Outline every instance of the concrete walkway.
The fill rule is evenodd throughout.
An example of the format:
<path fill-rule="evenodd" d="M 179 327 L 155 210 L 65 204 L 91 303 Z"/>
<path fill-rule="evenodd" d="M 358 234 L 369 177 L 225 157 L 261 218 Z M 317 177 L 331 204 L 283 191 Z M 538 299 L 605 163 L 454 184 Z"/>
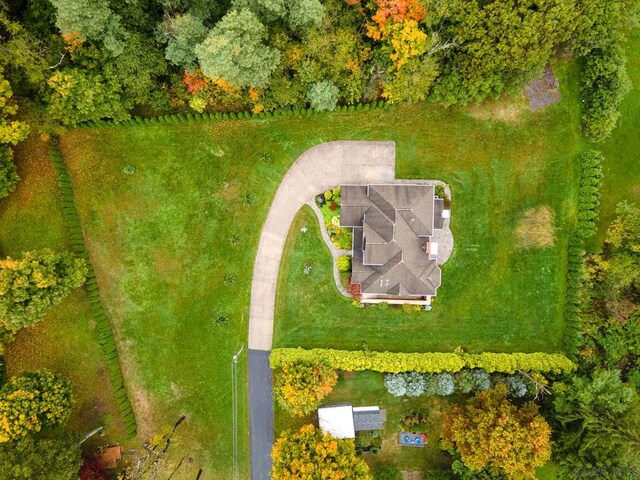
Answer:
<path fill-rule="evenodd" d="M 337 141 L 314 146 L 302 154 L 286 173 L 277 191 L 262 230 L 254 267 L 251 296 L 248 343 L 249 349 L 249 389 L 251 444 L 251 480 L 268 480 L 272 462 L 270 456 L 274 439 L 271 373 L 269 369 L 268 356 L 272 346 L 275 300 L 279 268 L 290 226 L 300 208 L 317 194 L 341 184 L 350 183 L 359 183 L 363 184 L 395 180 L 395 142 L 384 142 Z"/>

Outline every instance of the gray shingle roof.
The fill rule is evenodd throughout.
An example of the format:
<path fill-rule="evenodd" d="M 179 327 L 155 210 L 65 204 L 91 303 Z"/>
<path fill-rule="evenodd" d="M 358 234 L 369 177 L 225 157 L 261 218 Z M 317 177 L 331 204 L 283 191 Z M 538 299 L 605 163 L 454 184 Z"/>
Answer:
<path fill-rule="evenodd" d="M 354 429 L 356 432 L 360 431 L 381 430 L 383 425 L 383 418 L 380 410 L 373 410 L 369 411 L 353 411 L 354 423 Z"/>
<path fill-rule="evenodd" d="M 361 284 L 361 293 L 404 297 L 434 295 L 441 282 L 441 272 L 435 261 L 426 252 L 426 245 L 435 228 L 442 228 L 441 215 L 434 215 L 436 208 L 441 213 L 443 206 L 442 201 L 434 198 L 434 185 L 390 184 L 365 186 L 343 185 L 341 192 L 341 226 L 354 227 L 352 274 L 352 283 Z"/>

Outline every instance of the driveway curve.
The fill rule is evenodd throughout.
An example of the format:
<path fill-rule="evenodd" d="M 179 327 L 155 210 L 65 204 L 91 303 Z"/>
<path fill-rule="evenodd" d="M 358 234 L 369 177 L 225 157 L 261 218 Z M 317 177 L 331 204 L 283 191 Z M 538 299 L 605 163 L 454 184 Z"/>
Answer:
<path fill-rule="evenodd" d="M 290 226 L 300 208 L 317 194 L 341 184 L 352 183 L 368 183 L 393 181 L 395 177 L 395 142 L 336 141 L 317 145 L 304 152 L 293 164 L 285 175 L 277 191 L 262 229 L 254 266 L 251 294 L 248 340 L 249 354 L 249 397 L 251 440 L 251 468 L 253 480 L 268 480 L 271 466 L 270 454 L 274 438 L 271 373 L 268 363 L 268 354 L 272 346 L 275 301 L 279 269 Z"/>

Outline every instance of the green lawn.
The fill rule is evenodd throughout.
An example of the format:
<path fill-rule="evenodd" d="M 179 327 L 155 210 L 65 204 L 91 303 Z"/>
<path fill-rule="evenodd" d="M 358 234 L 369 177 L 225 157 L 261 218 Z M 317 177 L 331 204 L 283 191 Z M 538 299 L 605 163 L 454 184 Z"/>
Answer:
<path fill-rule="evenodd" d="M 473 352 L 489 351 L 508 352 L 561 351 L 563 331 L 563 306 L 566 253 L 566 243 L 574 225 L 576 180 L 575 161 L 577 139 L 574 89 L 563 90 L 564 103 L 535 114 L 524 111 L 518 121 L 479 121 L 471 116 L 455 112 L 428 111 L 414 117 L 408 111 L 388 127 L 397 142 L 397 176 L 404 178 L 442 179 L 451 185 L 452 193 L 452 228 L 455 244 L 453 255 L 443 268 L 443 280 L 431 312 L 407 314 L 401 310 L 380 307 L 356 308 L 336 290 L 331 274 L 331 257 L 319 234 L 318 223 L 308 208 L 299 214 L 291 230 L 280 273 L 276 311 L 275 345 L 351 349 L 361 348 L 363 341 L 373 350 L 410 351 L 451 351 L 459 346 Z M 515 245 L 515 227 L 523 212 L 541 205 L 548 205 L 555 214 L 556 240 L 552 248 L 522 250 Z M 306 276 L 303 271 L 305 263 L 312 263 L 312 272 Z M 302 225 L 310 228 L 306 234 L 300 231 Z"/>
<path fill-rule="evenodd" d="M 601 150 L 605 156 L 601 206 L 601 212 L 599 226 L 598 243 L 603 241 L 607 227 L 615 217 L 615 207 L 621 201 L 626 200 L 640 204 L 640 134 L 638 129 L 640 125 L 640 29 L 634 29 L 630 38 L 626 50 L 628 61 L 627 69 L 633 85 L 633 89 L 621 106 L 622 116 L 616 129 L 611 137 L 601 144 L 594 144 L 593 148 Z"/>
<path fill-rule="evenodd" d="M 519 98 L 507 100 L 508 116 L 501 109 L 505 102 L 472 110 L 447 110 L 424 104 L 387 110 L 264 120 L 162 124 L 127 128 L 77 129 L 62 135 L 61 146 L 74 182 L 76 199 L 105 306 L 115 327 L 126 381 L 130 389 L 142 439 L 185 413 L 189 418 L 173 451 L 174 458 L 193 458 L 174 478 L 192 478 L 200 466 L 213 478 L 229 478 L 232 463 L 231 356 L 246 340 L 251 273 L 261 227 L 279 181 L 291 163 L 310 146 L 335 139 L 396 140 L 399 177 L 442 178 L 454 188 L 454 233 L 459 244 L 459 261 L 445 268 L 445 284 L 436 306 L 447 312 L 450 325 L 436 333 L 433 326 L 444 325 L 436 312 L 430 317 L 412 317 L 413 339 L 421 349 L 450 349 L 460 344 L 472 350 L 559 350 L 562 331 L 563 262 L 567 227 L 573 222 L 574 168 L 576 136 L 575 89 L 565 89 L 566 102 L 538 113 L 529 113 Z M 556 247 L 543 252 L 497 256 L 513 238 L 505 225 L 516 220 L 522 210 L 544 202 L 555 210 L 558 230 Z M 342 333 L 345 322 L 365 312 L 320 296 L 304 306 L 306 329 L 288 328 L 292 335 L 283 341 L 282 321 L 277 331 L 279 344 L 338 344 L 331 327 L 339 323 Z M 382 323 L 389 338 L 383 345 L 380 331 L 367 339 L 371 348 L 406 348 L 404 326 L 389 315 Z M 248 420 L 245 384 L 240 392 L 239 461 L 243 475 L 248 475 Z M 493 290 L 478 285 L 465 291 L 462 277 L 472 275 L 471 285 L 484 268 L 496 284 Z M 488 315 L 494 323 L 505 322 L 505 328 L 491 332 L 477 320 Z M 355 327 L 343 344 L 352 347 L 363 338 Z M 475 328 L 458 320 L 469 316 L 476 319 Z M 214 322 L 223 315 L 230 320 L 224 328 Z M 514 281 L 509 294 L 500 291 L 501 286 Z M 137 169 L 131 176 L 122 172 L 129 164 Z M 314 266 L 314 274 L 322 275 L 322 260 Z M 241 375 L 246 375 L 245 359 L 240 364 Z M 562 83 L 569 70 L 560 68 Z M 490 232 L 493 241 L 478 238 Z M 520 318 L 523 311 L 536 318 Z"/>
<path fill-rule="evenodd" d="M 386 411 L 387 419 L 383 427 L 382 436 L 383 441 L 381 451 L 376 454 L 366 453 L 362 456 L 372 468 L 381 464 L 394 464 L 406 471 L 421 471 L 440 467 L 446 468 L 451 464 L 438 447 L 444 411 L 460 397 L 394 397 L 388 393 L 384 385 L 384 374 L 369 371 L 355 373 L 351 372 L 347 373 L 341 372 L 338 383 L 333 392 L 324 400 L 322 404 L 332 404 L 346 402 L 356 406 L 378 406 Z M 400 430 L 400 420 L 408 412 L 415 409 L 422 410 L 427 416 L 427 422 L 417 430 L 427 433 L 429 441 L 424 448 L 399 447 L 398 442 L 398 434 Z M 310 423 L 317 425 L 317 414 L 304 417 L 292 417 L 276 403 L 275 414 L 275 428 L 277 432 L 289 429 L 296 429 L 305 424 Z"/>
<path fill-rule="evenodd" d="M 81 435 L 101 424 L 107 424 L 107 437 L 94 437 L 88 445 L 119 439 L 125 434 L 112 391 L 107 368 L 94 329 L 94 325 L 87 297 L 83 289 L 78 289 L 45 316 L 44 320 L 34 327 L 20 331 L 13 342 L 6 346 L 6 359 L 9 375 L 46 368 L 72 381 L 76 403 L 69 425 Z M 59 251 L 71 249 L 62 218 L 62 211 L 52 166 L 48 156 L 48 145 L 33 135 L 19 145 L 14 154 L 21 179 L 16 190 L 8 197 L 0 201 L 0 255 L 18 257 L 23 251 L 47 247 Z"/>

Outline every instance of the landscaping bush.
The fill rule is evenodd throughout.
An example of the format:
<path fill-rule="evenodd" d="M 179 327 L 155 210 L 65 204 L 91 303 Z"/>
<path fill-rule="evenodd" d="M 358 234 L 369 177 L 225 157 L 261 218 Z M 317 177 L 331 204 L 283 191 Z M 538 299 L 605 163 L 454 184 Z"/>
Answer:
<path fill-rule="evenodd" d="M 339 271 L 342 272 L 350 272 L 352 267 L 352 257 L 349 255 L 340 255 L 337 259 L 337 266 Z"/>
<path fill-rule="evenodd" d="M 316 197 L 316 203 L 322 212 L 327 233 L 335 247 L 344 250 L 350 250 L 352 247 L 352 229 L 340 227 L 340 207 L 341 203 L 340 192 L 340 187 L 333 188 L 335 189 L 325 191 L 324 193 Z"/>
<path fill-rule="evenodd" d="M 301 361 L 312 362 L 321 362 L 338 370 L 353 371 L 371 370 L 386 373 L 396 373 L 413 371 L 423 373 L 459 372 L 463 367 L 478 369 L 482 368 L 488 372 L 514 373 L 518 370 L 559 373 L 575 371 L 575 365 L 567 358 L 560 354 L 536 353 L 488 353 L 476 354 L 454 353 L 405 353 L 324 349 L 280 348 L 271 351 L 270 357 L 271 367 L 275 369 L 287 364 Z"/>
<path fill-rule="evenodd" d="M 400 426 L 403 430 L 410 431 L 415 427 L 423 425 L 426 423 L 427 417 L 426 413 L 422 410 L 418 409 L 412 409 L 405 414 L 400 420 Z"/>
<path fill-rule="evenodd" d="M 396 465 L 380 465 L 374 470 L 373 475 L 373 480 L 403 480 L 403 475 L 400 469 Z"/>
<path fill-rule="evenodd" d="M 406 395 L 409 396 L 415 397 L 419 396 L 423 394 L 425 389 L 425 380 L 423 375 L 419 373 L 415 372 L 404 373 L 406 384 Z"/>
<path fill-rule="evenodd" d="M 396 374 L 386 374 L 384 380 L 384 384 L 388 392 L 392 395 L 396 397 L 405 396 L 407 389 L 406 379 L 402 373 Z"/>
<path fill-rule="evenodd" d="M 507 383 L 509 390 L 509 395 L 513 397 L 520 398 L 525 396 L 528 392 L 527 386 L 521 377 L 517 375 L 512 375 L 507 378 Z"/>
<path fill-rule="evenodd" d="M 333 390 L 338 378 L 337 372 L 328 366 L 318 363 L 309 363 L 301 362 L 283 365 L 276 373 L 274 380 L 274 395 L 279 404 L 286 410 L 298 416 L 303 416 L 312 412 L 317 408 L 322 400 Z"/>
<path fill-rule="evenodd" d="M 473 371 L 468 369 L 464 369 L 456 373 L 454 377 L 455 387 L 456 390 L 461 393 L 466 394 L 470 393 L 475 390 L 476 386 Z"/>
<path fill-rule="evenodd" d="M 474 389 L 478 391 L 482 391 L 490 389 L 493 386 L 490 375 L 485 371 L 480 369 L 474 369 L 476 370 L 471 370 L 471 374 L 473 378 L 474 385 Z"/>
<path fill-rule="evenodd" d="M 444 396 L 450 395 L 454 393 L 455 387 L 452 374 L 447 373 L 443 373 L 441 374 L 436 374 L 437 389 L 436 391 L 437 395 Z"/>
<path fill-rule="evenodd" d="M 580 313 L 580 290 L 584 276 L 584 248 L 581 240 L 577 238 L 573 238 L 569 243 L 568 249 L 567 262 L 567 284 L 565 308 L 565 332 L 563 341 L 565 353 L 574 359 L 582 342 L 582 336 L 580 332 L 582 328 L 582 319 Z"/>

